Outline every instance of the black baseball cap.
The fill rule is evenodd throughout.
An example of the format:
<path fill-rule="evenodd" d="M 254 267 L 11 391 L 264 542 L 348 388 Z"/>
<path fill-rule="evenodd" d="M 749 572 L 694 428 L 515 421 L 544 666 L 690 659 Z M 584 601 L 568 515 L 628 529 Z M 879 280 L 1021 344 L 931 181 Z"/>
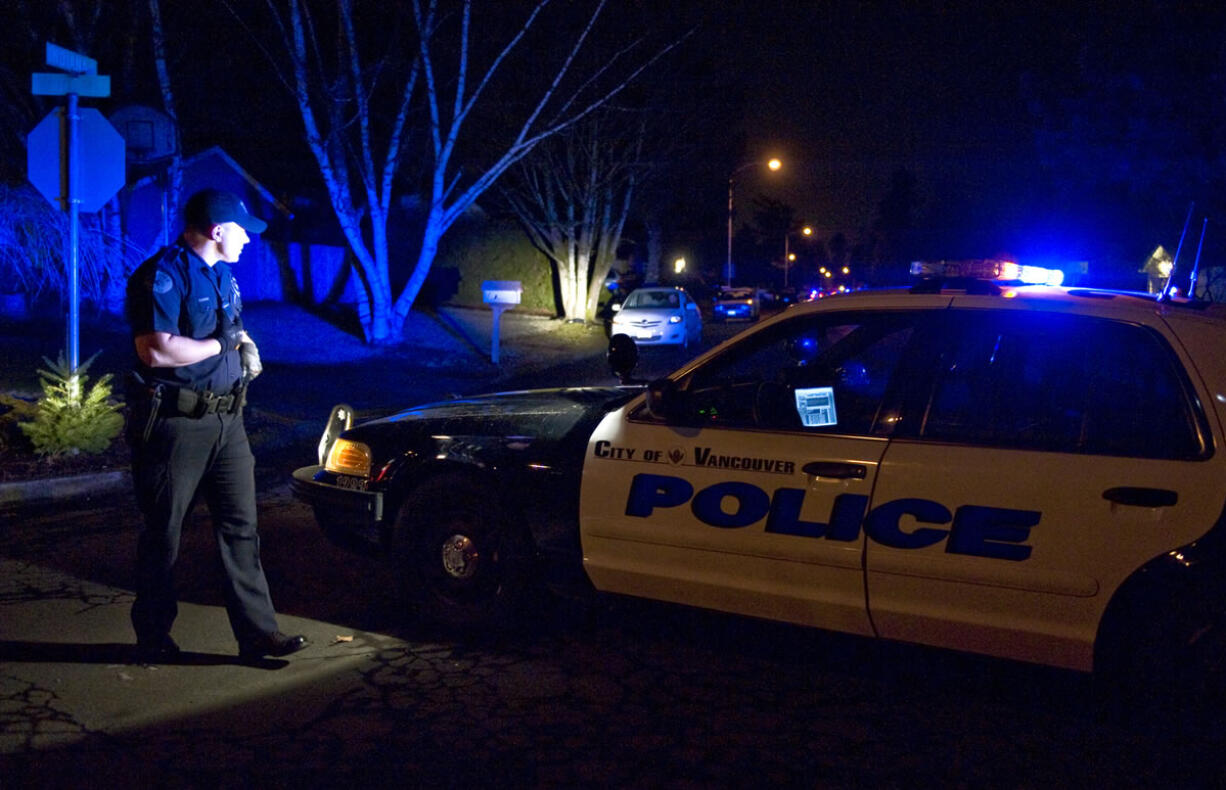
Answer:
<path fill-rule="evenodd" d="M 193 228 L 206 230 L 213 225 L 229 222 L 234 222 L 248 232 L 261 233 L 268 227 L 266 222 L 250 214 L 238 196 L 231 192 L 214 189 L 204 189 L 193 194 L 186 203 L 184 213 L 186 224 Z"/>

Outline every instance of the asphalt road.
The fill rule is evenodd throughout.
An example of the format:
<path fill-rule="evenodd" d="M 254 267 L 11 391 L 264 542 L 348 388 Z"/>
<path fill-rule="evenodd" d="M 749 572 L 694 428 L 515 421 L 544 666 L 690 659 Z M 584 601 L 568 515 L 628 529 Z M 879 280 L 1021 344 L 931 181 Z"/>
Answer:
<path fill-rule="evenodd" d="M 23 679 L 29 662 L 58 665 L 71 672 L 79 655 L 0 644 L 0 744 L 0 787 L 670 787 L 1201 787 L 1226 783 L 1220 731 L 1152 729 L 1103 720 L 1096 713 L 1087 676 L 1022 664 L 850 637 L 624 598 L 581 603 L 545 600 L 524 629 L 497 639 L 460 642 L 412 620 L 395 599 L 395 568 L 336 550 L 321 537 L 308 510 L 289 496 L 286 474 L 311 450 L 309 440 L 260 454 L 260 511 L 264 563 L 281 617 L 319 634 L 372 635 L 346 672 L 305 682 L 209 689 L 209 702 L 123 728 L 88 729 L 62 708 L 55 681 L 36 687 Z M 3 606 L 59 596 L 74 607 L 126 611 L 137 516 L 129 493 L 120 492 L 95 501 L 26 511 L 0 528 L 0 560 L 24 573 L 3 587 Z M 96 658 L 97 695 L 112 695 L 133 709 L 150 704 L 147 688 L 180 695 L 205 682 L 228 686 L 291 672 L 311 659 L 292 659 L 284 671 L 218 668 L 225 658 L 202 648 L 213 637 L 185 629 L 183 617 L 175 635 L 196 661 L 157 672 L 124 664 L 122 650 Z M 198 508 L 185 528 L 179 579 L 181 601 L 224 630 L 208 516 Z M 580 383 L 588 373 L 608 379 L 601 359 L 588 359 L 534 374 L 534 383 Z M 646 379 L 685 361 L 678 351 L 648 349 L 639 372 Z M 61 737 L 22 739 L 23 726 Z M 312 657 L 345 646 L 315 645 Z"/>
<path fill-rule="evenodd" d="M 1222 781 L 1220 737 L 1211 733 L 1152 733 L 1098 720 L 1086 676 L 1027 665 L 849 637 L 630 599 L 604 599 L 589 603 L 546 602 L 522 631 L 494 641 L 455 641 L 412 620 L 396 603 L 394 568 L 337 551 L 322 539 L 306 509 L 281 486 L 260 492 L 264 562 L 281 616 L 346 634 L 372 632 L 389 638 L 342 683 L 273 689 L 119 732 L 87 733 L 71 744 L 0 754 L 0 786 L 70 787 L 88 775 L 92 786 L 118 786 L 132 772 L 147 786 L 190 787 L 285 786 L 525 787 L 1212 786 Z M 129 496 L 117 495 L 83 509 L 47 509 L 3 530 L 2 557 L 118 591 L 128 584 L 136 521 Z M 196 511 L 185 530 L 180 579 L 182 604 L 220 611 L 211 533 L 204 512 Z M 191 685 L 204 668 L 178 667 L 173 682 Z M 202 638 L 179 627 L 175 635 L 188 651 Z M 7 718 L 16 721 L 15 704 L 34 705 L 34 698 L 9 696 Z"/>

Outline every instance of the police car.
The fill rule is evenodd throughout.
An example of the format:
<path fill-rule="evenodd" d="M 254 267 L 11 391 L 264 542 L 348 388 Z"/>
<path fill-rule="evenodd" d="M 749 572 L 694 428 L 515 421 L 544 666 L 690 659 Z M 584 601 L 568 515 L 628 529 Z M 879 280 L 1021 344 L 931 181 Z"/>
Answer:
<path fill-rule="evenodd" d="M 743 319 L 750 321 L 757 321 L 760 316 L 760 300 L 758 289 L 750 287 L 741 288 L 724 288 L 717 292 L 713 300 L 712 309 L 713 320 L 720 321 Z"/>
<path fill-rule="evenodd" d="M 907 289 L 860 292 L 793 306 L 649 385 L 523 391 L 438 402 L 346 429 L 347 415 L 339 414 L 321 447 L 321 464 L 296 470 L 293 487 L 334 541 L 392 557 L 402 564 L 407 589 L 423 612 L 445 624 L 478 629 L 509 621 L 527 587 L 626 594 L 849 633 L 954 649 L 1131 679 L 1154 676 L 1180 684 L 1211 677 L 1223 657 L 1222 618 L 1226 610 L 1226 307 L 1117 291 L 1023 285 L 1016 266 L 993 279 L 934 278 Z M 634 344 L 616 336 L 609 359 L 624 372 Z"/>

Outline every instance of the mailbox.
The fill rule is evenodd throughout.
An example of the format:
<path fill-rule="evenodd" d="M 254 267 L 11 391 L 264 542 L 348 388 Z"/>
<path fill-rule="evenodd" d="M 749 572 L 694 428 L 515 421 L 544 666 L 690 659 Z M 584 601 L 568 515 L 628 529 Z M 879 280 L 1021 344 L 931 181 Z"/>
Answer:
<path fill-rule="evenodd" d="M 518 305 L 521 301 L 521 295 L 523 290 L 522 283 L 518 281 L 484 281 L 482 285 L 483 299 L 484 303 L 492 305 Z"/>
<path fill-rule="evenodd" d="M 500 326 L 500 321 L 502 313 L 520 303 L 523 287 L 520 281 L 484 281 L 482 284 L 483 302 L 491 307 L 493 315 L 491 338 L 491 361 L 495 364 L 499 364 Z"/>

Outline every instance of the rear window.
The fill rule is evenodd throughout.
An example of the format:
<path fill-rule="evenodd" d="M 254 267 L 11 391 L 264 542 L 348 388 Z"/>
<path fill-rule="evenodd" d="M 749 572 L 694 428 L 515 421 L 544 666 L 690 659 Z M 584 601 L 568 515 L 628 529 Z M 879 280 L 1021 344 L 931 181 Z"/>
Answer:
<path fill-rule="evenodd" d="M 946 318 L 936 375 L 918 432 L 925 439 L 1049 451 L 1127 456 L 1161 459 L 1191 459 L 1205 456 L 1204 421 L 1177 357 L 1163 338 L 1148 327 L 1090 317 L 1028 312 L 988 313 L 953 311 Z"/>

